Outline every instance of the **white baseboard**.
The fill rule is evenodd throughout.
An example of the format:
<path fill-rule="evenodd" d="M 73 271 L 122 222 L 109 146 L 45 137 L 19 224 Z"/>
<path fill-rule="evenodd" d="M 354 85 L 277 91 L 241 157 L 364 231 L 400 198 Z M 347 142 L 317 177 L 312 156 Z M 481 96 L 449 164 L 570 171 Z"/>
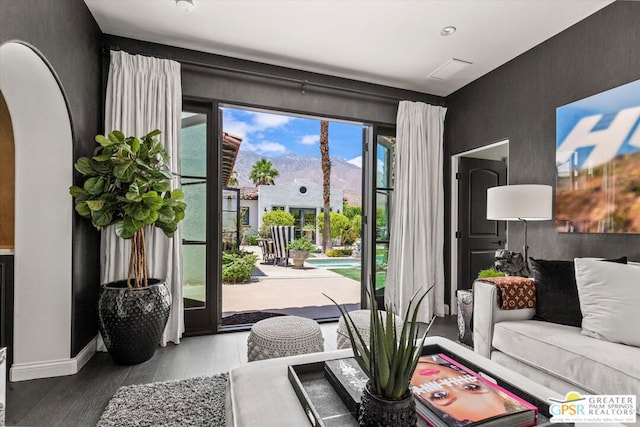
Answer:
<path fill-rule="evenodd" d="M 97 337 L 91 340 L 74 358 L 48 361 L 43 362 L 16 364 L 15 362 L 10 369 L 10 382 L 24 381 L 33 379 L 72 375 L 78 373 L 96 352 L 97 344 Z"/>

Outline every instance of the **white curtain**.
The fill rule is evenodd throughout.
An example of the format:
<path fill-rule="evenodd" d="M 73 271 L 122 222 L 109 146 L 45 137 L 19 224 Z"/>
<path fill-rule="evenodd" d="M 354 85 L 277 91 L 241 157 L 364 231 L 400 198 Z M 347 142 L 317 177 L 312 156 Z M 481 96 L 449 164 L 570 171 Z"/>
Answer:
<path fill-rule="evenodd" d="M 433 315 L 444 316 L 444 201 L 443 178 L 443 131 L 446 108 L 418 102 L 401 101 L 398 107 L 395 155 L 395 181 L 391 209 L 390 240 L 385 300 L 402 313 L 404 313 L 412 296 L 434 284 L 434 288 L 423 302 L 418 317 L 420 322 L 429 322 Z"/>
<path fill-rule="evenodd" d="M 105 106 L 105 133 L 120 129 L 126 136 L 142 136 L 156 128 L 162 130 L 159 139 L 163 142 L 170 159 L 170 169 L 175 174 L 179 173 L 179 143 L 181 124 L 182 102 L 180 67 L 179 62 L 138 55 L 132 55 L 119 51 L 111 51 Z M 183 299 L 182 290 L 182 247 L 180 226 L 172 239 L 165 236 L 160 229 L 154 227 L 146 230 L 146 245 L 149 270 L 149 277 L 165 279 L 172 293 L 172 303 L 170 316 L 160 343 L 163 347 L 169 341 L 178 344 L 184 331 Z M 101 283 L 125 279 L 127 275 L 128 263 L 130 251 L 130 241 L 118 238 L 112 227 L 102 231 L 101 242 Z M 172 181 L 172 188 L 179 188 L 179 181 L 175 176 Z"/>

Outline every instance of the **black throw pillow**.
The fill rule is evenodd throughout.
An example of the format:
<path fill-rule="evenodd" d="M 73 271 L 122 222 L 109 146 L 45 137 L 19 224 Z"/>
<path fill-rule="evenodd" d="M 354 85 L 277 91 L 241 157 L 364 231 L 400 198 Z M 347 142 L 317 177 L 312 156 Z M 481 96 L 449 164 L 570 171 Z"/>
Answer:
<path fill-rule="evenodd" d="M 574 262 L 561 260 L 545 260 L 530 258 L 530 264 L 536 287 L 536 314 L 533 319 L 560 324 L 581 327 L 582 315 L 580 308 L 575 273 Z M 627 264 L 627 256 L 616 259 L 602 260 Z"/>

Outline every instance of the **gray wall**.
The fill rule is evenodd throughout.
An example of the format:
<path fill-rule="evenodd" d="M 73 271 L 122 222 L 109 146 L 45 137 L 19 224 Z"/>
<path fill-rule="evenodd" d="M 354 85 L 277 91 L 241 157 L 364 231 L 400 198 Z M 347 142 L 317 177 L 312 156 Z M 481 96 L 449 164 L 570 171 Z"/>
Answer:
<path fill-rule="evenodd" d="M 59 78 L 69 106 L 72 123 L 74 158 L 91 153 L 95 145 L 94 137 L 102 128 L 99 42 L 101 33 L 93 18 L 81 0 L 0 0 L 0 44 L 14 39 L 27 42 L 41 52 L 51 65 Z M 72 325 L 71 356 L 75 356 L 97 333 L 96 309 L 99 286 L 99 235 L 86 220 L 74 215 L 73 224 Z M 33 260 L 35 269 L 39 260 Z"/>
<path fill-rule="evenodd" d="M 450 155 L 506 139 L 510 139 L 510 180 L 511 184 L 534 183 L 555 185 L 555 113 L 557 107 L 635 80 L 640 79 L 640 2 L 616 2 L 604 9 L 449 96 L 445 132 L 445 178 L 446 206 L 450 207 Z M 620 234 L 555 234 L 553 221 L 541 223 L 530 223 L 529 232 L 530 255 L 535 258 L 556 259 L 569 259 L 582 256 L 598 256 L 615 257 L 626 255 L 633 260 L 640 260 L 640 235 Z M 515 224 L 509 227 L 509 239 L 516 248 L 522 244 L 522 225 Z M 450 220 L 447 212 L 446 236 L 450 236 Z M 448 241 L 444 252 L 448 255 L 450 250 Z"/>

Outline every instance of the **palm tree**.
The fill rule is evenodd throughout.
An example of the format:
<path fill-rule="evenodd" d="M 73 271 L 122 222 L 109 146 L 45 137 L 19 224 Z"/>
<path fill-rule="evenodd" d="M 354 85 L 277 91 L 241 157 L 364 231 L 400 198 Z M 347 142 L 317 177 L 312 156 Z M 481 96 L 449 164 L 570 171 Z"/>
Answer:
<path fill-rule="evenodd" d="M 256 186 L 261 185 L 275 185 L 275 178 L 280 175 L 277 169 L 273 168 L 273 164 L 265 158 L 261 158 L 260 160 L 255 163 L 252 167 L 249 178 Z"/>
<path fill-rule="evenodd" d="M 323 236 L 322 244 L 323 252 L 326 253 L 326 251 L 332 248 L 330 231 L 330 183 L 331 163 L 329 153 L 329 141 L 328 139 L 329 121 L 320 121 L 320 139 L 319 143 L 321 155 L 321 161 L 323 176 L 323 199 L 324 205 L 323 209 L 324 213 Z"/>

